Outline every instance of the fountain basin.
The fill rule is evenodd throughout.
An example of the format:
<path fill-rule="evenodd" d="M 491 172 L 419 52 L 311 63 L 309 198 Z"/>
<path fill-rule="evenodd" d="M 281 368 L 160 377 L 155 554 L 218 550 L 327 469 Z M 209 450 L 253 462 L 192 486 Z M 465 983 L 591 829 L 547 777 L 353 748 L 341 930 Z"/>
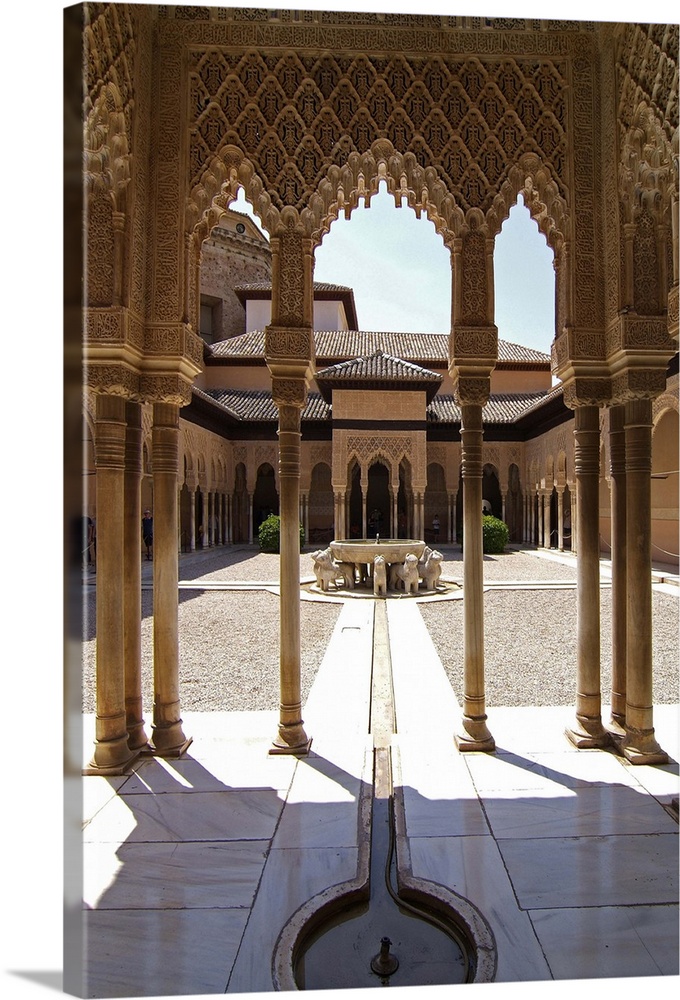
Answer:
<path fill-rule="evenodd" d="M 427 544 L 422 540 L 406 539 L 387 539 L 377 540 L 370 539 L 353 539 L 335 540 L 330 542 L 330 547 L 333 557 L 339 562 L 352 563 L 362 565 L 371 565 L 377 555 L 382 555 L 388 564 L 403 563 L 407 555 L 412 554 L 420 558 Z"/>

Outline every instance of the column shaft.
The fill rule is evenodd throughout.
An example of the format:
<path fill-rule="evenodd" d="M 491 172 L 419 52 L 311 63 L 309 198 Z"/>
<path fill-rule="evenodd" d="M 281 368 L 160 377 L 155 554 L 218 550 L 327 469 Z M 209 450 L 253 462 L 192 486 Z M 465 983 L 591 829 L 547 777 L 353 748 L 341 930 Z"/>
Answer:
<path fill-rule="evenodd" d="M 95 748 L 86 774 L 121 774 L 139 754 L 129 748 L 125 711 L 124 576 L 124 519 L 125 485 L 124 481 L 126 424 L 124 398 L 99 394 L 96 403 L 95 448 L 96 452 L 97 576 L 96 627 L 97 632 Z"/>
<path fill-rule="evenodd" d="M 625 724 L 626 735 L 621 748 L 630 763 L 668 763 L 668 756 L 660 747 L 654 735 L 653 718 L 652 663 L 651 520 L 651 459 L 652 411 L 650 399 L 637 399 L 625 404 L 627 591 L 626 717 Z"/>
<path fill-rule="evenodd" d="M 126 723 L 129 747 L 134 750 L 146 747 L 148 739 L 144 726 L 142 695 L 141 642 L 141 539 L 140 533 L 141 515 L 142 438 L 141 405 L 136 402 L 127 401 L 126 406 L 125 479 L 124 540 L 125 585 L 124 590 L 124 643 Z"/>
<path fill-rule="evenodd" d="M 610 408 L 610 424 L 609 428 L 610 450 L 612 597 L 612 682 L 611 705 L 611 728 L 622 735 L 624 731 L 626 708 L 627 586 L 626 495 L 624 405 L 617 405 Z"/>
<path fill-rule="evenodd" d="M 154 752 L 162 756 L 176 756 L 183 752 L 190 742 L 183 733 L 180 712 L 179 682 L 178 607 L 178 586 L 179 564 L 176 540 L 178 459 L 179 455 L 179 408 L 176 404 L 154 403 L 152 440 L 154 501 L 154 557 L 153 570 L 154 628 L 154 700 L 151 744 Z"/>
<path fill-rule="evenodd" d="M 568 738 L 579 748 L 606 746 L 609 742 L 609 736 L 602 726 L 601 717 L 600 660 L 599 527 L 599 408 L 593 405 L 578 406 L 575 411 L 575 445 L 574 456 L 577 496 L 577 523 L 579 540 L 579 556 L 577 562 L 577 666 L 576 718 L 574 725 L 566 731 Z"/>
<path fill-rule="evenodd" d="M 300 640 L 300 562 L 299 509 L 300 461 L 300 408 L 295 405 L 279 403 L 279 414 L 280 558 L 280 719 L 277 734 L 269 753 L 307 753 L 311 742 L 304 731 L 301 713 Z"/>
<path fill-rule="evenodd" d="M 491 751 L 495 749 L 495 743 L 486 725 L 484 663 L 483 563 L 482 506 L 482 405 L 464 403 L 461 407 L 462 472 L 463 476 L 463 590 L 464 634 L 464 698 L 461 731 L 455 738 L 459 750 L 474 750 Z"/>

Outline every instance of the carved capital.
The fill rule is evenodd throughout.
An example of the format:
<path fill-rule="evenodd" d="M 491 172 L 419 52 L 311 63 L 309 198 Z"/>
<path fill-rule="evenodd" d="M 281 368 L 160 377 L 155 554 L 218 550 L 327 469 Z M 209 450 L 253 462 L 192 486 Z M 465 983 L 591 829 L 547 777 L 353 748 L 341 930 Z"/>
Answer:
<path fill-rule="evenodd" d="M 180 407 L 188 405 L 191 400 L 191 393 L 192 383 L 178 373 L 164 373 L 145 373 L 140 378 L 140 388 L 143 399 L 147 402 L 172 404 Z"/>
<path fill-rule="evenodd" d="M 572 409 L 585 406 L 595 406 L 600 407 L 608 405 L 612 398 L 611 378 L 607 376 L 601 376 L 593 377 L 576 375 L 563 385 L 563 399 L 566 406 Z"/>
<path fill-rule="evenodd" d="M 87 361 L 84 370 L 84 387 L 96 393 L 122 397 L 135 400 L 141 399 L 140 378 L 139 373 L 123 361 L 93 361 Z"/>
<path fill-rule="evenodd" d="M 621 371 L 612 377 L 612 401 L 617 404 L 624 403 L 634 400 L 652 399 L 662 394 L 666 389 L 666 372 L 665 367 L 652 369 L 632 368 Z"/>
<path fill-rule="evenodd" d="M 286 407 L 293 407 L 301 410 L 305 405 L 307 398 L 307 384 L 304 379 L 296 378 L 287 378 L 273 377 L 272 382 L 272 395 L 273 401 L 277 407 L 281 410 Z"/>
<path fill-rule="evenodd" d="M 490 393 L 490 376 L 479 376 L 469 377 L 452 373 L 454 398 L 459 406 L 475 405 L 483 407 L 487 403 Z"/>

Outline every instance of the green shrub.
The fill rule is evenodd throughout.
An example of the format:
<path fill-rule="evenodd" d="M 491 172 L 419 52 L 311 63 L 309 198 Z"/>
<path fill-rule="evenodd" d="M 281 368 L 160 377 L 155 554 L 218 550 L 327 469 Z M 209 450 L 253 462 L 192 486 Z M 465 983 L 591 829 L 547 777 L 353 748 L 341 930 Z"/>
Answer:
<path fill-rule="evenodd" d="M 509 540 L 509 530 L 507 524 L 500 520 L 490 515 L 484 515 L 482 520 L 483 536 L 483 552 L 487 554 L 495 554 L 502 553 Z"/>
<path fill-rule="evenodd" d="M 270 515 L 261 524 L 258 531 L 258 538 L 261 551 L 269 553 L 280 553 L 280 519 L 279 515 Z M 303 526 L 300 523 L 300 550 L 304 545 L 305 539 Z"/>

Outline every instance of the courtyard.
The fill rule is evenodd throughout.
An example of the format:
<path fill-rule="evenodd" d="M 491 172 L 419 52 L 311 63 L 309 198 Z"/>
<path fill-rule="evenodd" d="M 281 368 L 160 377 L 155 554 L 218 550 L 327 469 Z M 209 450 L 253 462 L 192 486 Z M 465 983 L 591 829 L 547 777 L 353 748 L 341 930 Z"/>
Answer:
<path fill-rule="evenodd" d="M 268 756 L 278 717 L 278 556 L 262 554 L 253 545 L 192 552 L 180 557 L 180 695 L 184 732 L 194 740 L 180 759 L 140 758 L 126 776 L 82 778 L 84 817 L 82 856 L 86 941 L 84 997 L 270 992 L 278 937 L 300 908 L 329 887 L 355 879 L 364 846 L 358 814 L 371 782 L 371 683 L 376 607 L 386 609 L 395 721 L 389 743 L 413 876 L 444 886 L 473 902 L 487 921 L 495 940 L 497 984 L 678 975 L 678 577 L 671 568 L 654 567 L 654 729 L 671 762 L 663 766 L 632 766 L 613 752 L 575 749 L 564 736 L 575 706 L 576 559 L 565 552 L 516 548 L 484 560 L 485 661 L 488 724 L 497 744 L 495 754 L 458 753 L 453 742 L 462 684 L 462 601 L 460 597 L 371 600 L 311 592 L 312 566 L 309 548 L 300 554 L 302 687 L 305 727 L 313 742 L 309 757 Z M 70 749 L 75 769 L 89 758 L 94 737 L 95 573 L 86 574 L 82 745 L 76 728 Z M 145 717 L 151 717 L 151 564 L 143 565 L 142 649 Z M 602 721 L 608 721 L 610 598 L 609 563 L 601 560 Z M 460 549 L 444 546 L 443 578 L 462 580 Z M 379 985 L 368 968 L 365 986 Z"/>

